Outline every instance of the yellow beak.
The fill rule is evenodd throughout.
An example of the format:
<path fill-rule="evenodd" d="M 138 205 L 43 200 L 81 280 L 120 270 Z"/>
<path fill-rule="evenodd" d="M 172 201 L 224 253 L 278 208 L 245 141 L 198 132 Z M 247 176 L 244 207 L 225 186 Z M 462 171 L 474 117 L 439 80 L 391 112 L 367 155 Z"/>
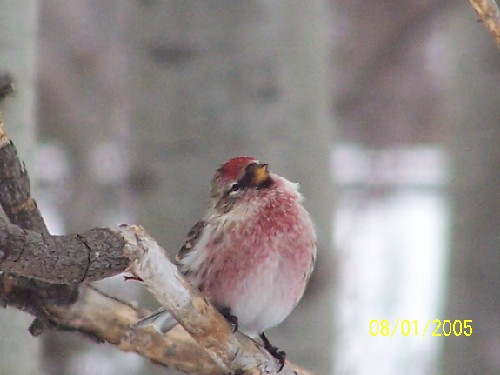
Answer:
<path fill-rule="evenodd" d="M 259 164 L 254 168 L 252 177 L 251 182 L 252 185 L 259 185 L 268 179 L 269 177 L 268 165 L 266 164 Z"/>

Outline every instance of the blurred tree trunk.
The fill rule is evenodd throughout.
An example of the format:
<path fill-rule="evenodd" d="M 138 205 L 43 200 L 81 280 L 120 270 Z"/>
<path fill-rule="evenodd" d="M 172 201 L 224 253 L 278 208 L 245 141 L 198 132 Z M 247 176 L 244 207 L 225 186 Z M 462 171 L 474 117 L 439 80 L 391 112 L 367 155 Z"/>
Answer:
<path fill-rule="evenodd" d="M 450 136 L 449 147 L 452 158 L 454 176 L 451 189 L 452 225 L 451 230 L 452 246 L 446 319 L 472 319 L 473 333 L 471 337 L 447 338 L 444 342 L 443 375 L 477 374 L 500 374 L 499 352 L 500 348 L 500 271 L 500 121 L 500 53 L 493 40 L 482 24 L 475 22 L 475 14 L 470 8 L 468 12 L 457 12 L 450 16 L 448 42 L 451 53 L 449 60 L 451 82 L 446 91 L 450 126 L 449 131 Z"/>
<path fill-rule="evenodd" d="M 0 2 L 0 74 L 8 74 L 14 79 L 16 90 L 15 95 L 4 100 L 0 106 L 0 110 L 8 126 L 8 133 L 17 146 L 19 154 L 26 164 L 29 171 L 35 171 L 33 167 L 36 131 L 36 105 L 35 82 L 36 71 L 35 54 L 37 42 L 37 0 L 26 0 L 20 1 L 8 0 Z M 16 310 L 0 308 L 0 370 L 2 374 L 15 375 L 32 375 L 39 374 L 40 340 L 36 340 L 27 332 L 32 317 Z M 37 182 L 32 172 L 32 185 Z"/>
<path fill-rule="evenodd" d="M 171 1 L 166 2 L 137 1 L 127 29 L 132 58 L 131 73 L 133 81 L 133 121 L 134 125 L 132 187 L 138 203 L 139 222 L 172 253 L 180 246 L 190 226 L 200 219 L 205 207 L 212 173 L 224 160 L 237 155 L 250 155 L 270 163 L 272 169 L 301 184 L 307 207 L 313 214 L 319 234 L 319 262 L 305 300 L 286 322 L 269 335 L 272 341 L 288 352 L 290 358 L 319 374 L 331 373 L 333 311 L 333 271 L 331 244 L 332 193 L 329 162 L 330 156 L 332 119 L 330 111 L 330 12 L 327 1 L 320 0 L 308 1 L 236 2 L 224 0 L 205 2 Z"/>
<path fill-rule="evenodd" d="M 126 3 L 119 0 L 108 1 L 78 0 L 45 0 L 41 9 L 40 78 L 40 117 L 44 140 L 55 141 L 64 148 L 70 163 L 69 174 L 66 180 L 66 196 L 60 197 L 66 230 L 70 232 L 85 230 L 92 226 L 110 224 L 123 216 L 123 196 L 121 187 L 126 176 L 128 130 L 128 77 L 126 73 L 126 58 L 121 38 L 126 17 Z"/>
<path fill-rule="evenodd" d="M 33 166 L 36 134 L 36 91 L 35 87 L 36 81 L 36 53 L 38 22 L 37 12 L 38 10 L 37 1 L 33 0 L 14 1 L 10 0 L 2 0 L 0 4 L 0 74 L 10 74 L 13 79 L 16 90 L 14 96 L 2 101 L 2 111 L 10 124 L 8 131 L 10 138 L 14 140 L 19 153 L 30 171 L 34 170 Z"/>
<path fill-rule="evenodd" d="M 120 0 L 106 1 L 82 0 L 45 0 L 41 7 L 40 88 L 40 122 L 44 140 L 54 143 L 63 150 L 69 167 L 58 193 L 53 194 L 54 203 L 62 213 L 65 233 L 76 232 L 99 226 L 104 226 L 133 221 L 132 216 L 127 208 L 125 185 L 128 171 L 127 148 L 129 130 L 128 109 L 128 79 L 124 44 L 122 40 L 127 14 L 128 3 Z M 107 346 L 98 346 L 72 333 L 49 332 L 44 335 L 44 349 L 45 369 L 50 374 L 105 375 L 117 374 L 124 375 L 137 373 L 142 359 Z M 119 295 L 128 299 L 134 298 L 134 285 L 128 285 L 125 289 L 122 277 L 100 283 L 99 287 L 115 295 Z"/>

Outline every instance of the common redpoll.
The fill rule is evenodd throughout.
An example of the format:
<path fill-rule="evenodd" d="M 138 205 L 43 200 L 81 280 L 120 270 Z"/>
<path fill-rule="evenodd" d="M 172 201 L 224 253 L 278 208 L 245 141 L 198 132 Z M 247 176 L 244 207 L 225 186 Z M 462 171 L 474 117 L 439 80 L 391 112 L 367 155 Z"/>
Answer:
<path fill-rule="evenodd" d="M 303 198 L 296 185 L 283 177 L 269 171 L 268 166 L 251 157 L 236 157 L 223 164 L 215 173 L 212 180 L 209 204 L 203 219 L 192 227 L 184 244 L 176 256 L 176 262 L 181 273 L 210 300 L 213 305 L 231 322 L 242 331 L 252 336 L 259 334 L 268 350 L 283 364 L 285 354 L 271 345 L 263 333 L 267 329 L 279 324 L 289 315 L 303 295 L 307 283 L 312 272 L 316 254 L 316 235 L 309 214 L 301 204 Z M 137 324 L 153 324 L 164 333 L 177 323 L 165 310 L 161 309 Z"/>

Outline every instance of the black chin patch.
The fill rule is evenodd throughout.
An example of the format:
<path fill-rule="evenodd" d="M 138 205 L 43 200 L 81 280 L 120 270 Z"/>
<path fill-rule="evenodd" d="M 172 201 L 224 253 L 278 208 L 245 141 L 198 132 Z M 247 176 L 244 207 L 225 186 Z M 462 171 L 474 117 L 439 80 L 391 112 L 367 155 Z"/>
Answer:
<path fill-rule="evenodd" d="M 269 188 L 272 184 L 272 181 L 270 177 L 266 178 L 265 180 L 258 184 L 252 184 L 251 181 L 251 176 L 248 177 L 246 176 L 244 177 L 238 181 L 238 186 L 239 184 L 240 188 L 246 189 L 251 188 L 261 189 L 265 189 Z"/>
<path fill-rule="evenodd" d="M 267 189 L 272 185 L 272 181 L 270 177 L 268 177 L 268 178 L 256 186 L 258 190 L 259 189 Z"/>

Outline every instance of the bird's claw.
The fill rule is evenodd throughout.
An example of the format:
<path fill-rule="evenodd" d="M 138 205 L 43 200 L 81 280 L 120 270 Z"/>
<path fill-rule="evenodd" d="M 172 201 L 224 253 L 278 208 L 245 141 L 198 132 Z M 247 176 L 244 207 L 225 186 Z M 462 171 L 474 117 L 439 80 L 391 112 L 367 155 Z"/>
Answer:
<path fill-rule="evenodd" d="M 284 367 L 286 356 L 286 352 L 278 349 L 278 347 L 272 345 L 265 335 L 261 332 L 260 336 L 263 341 L 264 345 L 264 347 L 274 358 L 278 360 L 280 367 L 278 370 L 279 373 Z"/>
<path fill-rule="evenodd" d="M 285 364 L 286 352 L 278 349 L 277 347 L 273 347 L 271 351 L 269 351 L 269 352 L 273 357 L 277 359 L 280 365 L 278 372 L 282 371 L 282 368 L 283 370 Z"/>
<path fill-rule="evenodd" d="M 233 329 L 233 332 L 236 332 L 238 329 L 238 320 L 237 316 L 232 315 L 229 307 L 224 307 L 219 310 L 220 312 L 224 317 L 231 325 Z"/>

